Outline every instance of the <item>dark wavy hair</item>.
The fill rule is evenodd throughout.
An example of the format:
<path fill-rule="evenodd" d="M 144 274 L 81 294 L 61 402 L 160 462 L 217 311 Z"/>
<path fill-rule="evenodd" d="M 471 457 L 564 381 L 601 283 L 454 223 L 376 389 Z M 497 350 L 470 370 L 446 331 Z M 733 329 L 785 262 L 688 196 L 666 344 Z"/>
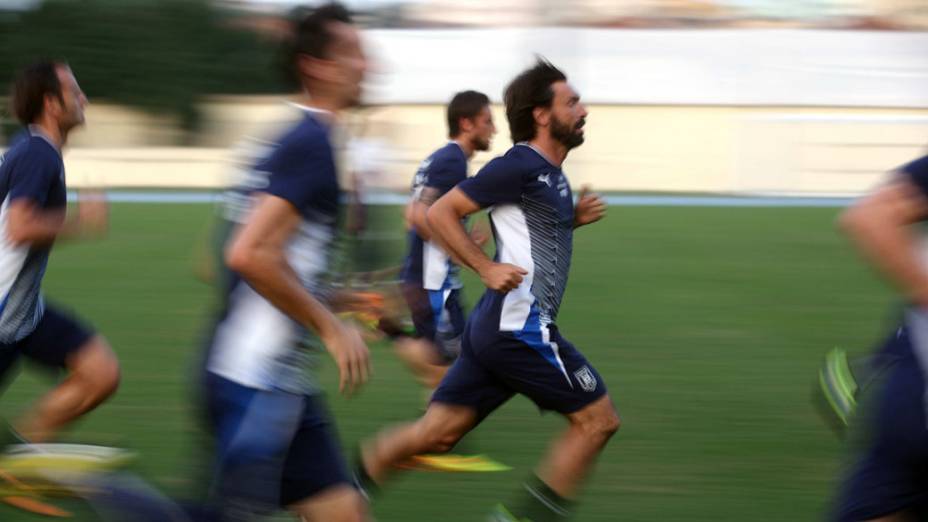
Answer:
<path fill-rule="evenodd" d="M 32 124 L 43 114 L 45 97 L 52 94 L 63 102 L 62 86 L 59 80 L 57 68 L 65 64 L 61 62 L 50 60 L 44 60 L 32 64 L 19 71 L 12 84 L 10 97 L 11 111 L 23 126 Z"/>
<path fill-rule="evenodd" d="M 485 106 L 489 105 L 489 98 L 483 93 L 471 90 L 456 93 L 447 107 L 447 118 L 449 133 L 449 137 L 454 138 L 460 134 L 460 119 L 463 118 L 471 119 L 477 116 Z"/>
<path fill-rule="evenodd" d="M 504 98 L 507 119 L 509 124 L 512 141 L 516 143 L 533 139 L 537 132 L 533 111 L 538 107 L 550 108 L 554 97 L 553 84 L 559 81 L 566 81 L 566 75 L 545 59 L 540 56 L 535 65 L 516 76 L 505 89 Z"/>

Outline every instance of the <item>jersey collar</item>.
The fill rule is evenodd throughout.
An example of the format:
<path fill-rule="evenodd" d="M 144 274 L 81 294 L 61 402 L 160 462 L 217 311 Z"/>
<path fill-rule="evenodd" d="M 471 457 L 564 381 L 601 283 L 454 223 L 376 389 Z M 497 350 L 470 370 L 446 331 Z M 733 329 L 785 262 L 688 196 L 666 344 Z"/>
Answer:
<path fill-rule="evenodd" d="M 42 139 L 48 143 L 55 151 L 61 154 L 61 150 L 43 130 L 37 125 L 33 125 L 31 124 L 27 126 L 29 134 L 32 136 L 38 137 Z"/>
<path fill-rule="evenodd" d="M 517 146 L 522 146 L 527 147 L 532 150 L 537 154 L 545 161 L 553 167 L 560 169 L 560 167 L 558 167 L 540 150 L 529 142 L 524 141 L 516 143 Z"/>

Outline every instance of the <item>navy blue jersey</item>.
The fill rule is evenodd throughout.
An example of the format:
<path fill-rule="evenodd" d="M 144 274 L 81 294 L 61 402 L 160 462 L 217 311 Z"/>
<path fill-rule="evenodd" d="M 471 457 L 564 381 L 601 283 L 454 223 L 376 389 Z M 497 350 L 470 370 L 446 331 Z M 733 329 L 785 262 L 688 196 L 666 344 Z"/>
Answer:
<path fill-rule="evenodd" d="M 491 161 L 475 176 L 457 185 L 460 190 L 481 207 L 488 208 L 496 245 L 496 261 L 517 265 L 527 271 L 521 284 L 506 294 L 488 289 L 471 313 L 463 333 L 461 355 L 446 375 L 432 397 L 433 401 L 472 408 L 480 421 L 516 393 L 526 395 L 541 408 L 568 414 L 578 411 L 606 394 L 606 387 L 597 371 L 576 348 L 559 333 L 555 323 L 567 282 L 571 262 L 574 219 L 574 206 L 568 181 L 561 170 L 528 144 L 517 144 L 504 155 Z"/>
<path fill-rule="evenodd" d="M 257 194 L 265 193 L 287 200 L 302 217 L 302 222 L 286 247 L 287 260 L 306 289 L 321 299 L 329 272 L 337 221 L 339 188 L 329 126 L 313 111 L 306 110 L 297 123 L 272 143 L 266 145 L 242 184 L 225 195 L 223 214 L 233 225 L 244 222 Z M 261 389 L 276 389 L 307 394 L 316 388 L 306 370 L 312 357 L 303 344 L 307 333 L 303 327 L 279 310 L 234 274 L 227 276 L 228 292 L 225 311 L 214 332 L 208 364 L 209 371 L 244 386 Z"/>
<path fill-rule="evenodd" d="M 424 241 L 413 228 L 408 235 L 409 253 L 405 261 L 402 273 L 402 281 L 430 290 L 444 290 L 462 287 L 458 275 L 458 268 L 441 248 L 432 242 Z M 425 188 L 436 189 L 438 198 L 442 196 L 467 178 L 467 158 L 459 145 L 452 141 L 435 151 L 420 165 L 412 184 L 412 197 L 417 200 Z"/>
<path fill-rule="evenodd" d="M 0 342 L 7 343 L 18 341 L 33 331 L 44 313 L 44 302 L 40 291 L 41 283 L 48 261 L 50 246 L 34 247 L 10 244 L 5 232 L 10 202 L 23 198 L 44 209 L 63 209 L 66 205 L 66 193 L 64 167 L 60 152 L 57 147 L 36 128 L 30 128 L 29 132 L 16 137 L 12 146 L 0 159 L 0 228 L 4 229 L 0 242 L 0 325 Z"/>
<path fill-rule="evenodd" d="M 926 374 L 928 370 L 928 314 L 922 307 L 911 305 L 905 310 L 902 323 L 890 336 L 872 361 L 872 377 L 862 389 L 863 393 L 856 406 L 858 419 L 866 425 L 863 449 L 845 477 L 831 519 L 840 522 L 877 519 L 893 513 L 907 512 L 915 519 L 924 521 L 928 501 L 925 486 L 928 475 L 928 431 L 926 421 Z M 899 170 L 928 198 L 928 155 L 902 166 Z"/>
<path fill-rule="evenodd" d="M 504 155 L 491 161 L 475 176 L 458 185 L 459 189 L 482 208 L 490 207 L 489 214 L 497 249 L 496 261 L 517 265 L 528 272 L 520 286 L 505 294 L 488 289 L 472 313 L 468 329 L 489 332 L 512 332 L 519 336 L 547 338 L 547 325 L 555 322 L 568 277 L 571 262 L 574 212 L 571 190 L 564 173 L 528 144 L 517 144 Z"/>
<path fill-rule="evenodd" d="M 928 156 L 924 156 L 903 166 L 899 170 L 909 177 L 914 184 L 928 197 Z"/>

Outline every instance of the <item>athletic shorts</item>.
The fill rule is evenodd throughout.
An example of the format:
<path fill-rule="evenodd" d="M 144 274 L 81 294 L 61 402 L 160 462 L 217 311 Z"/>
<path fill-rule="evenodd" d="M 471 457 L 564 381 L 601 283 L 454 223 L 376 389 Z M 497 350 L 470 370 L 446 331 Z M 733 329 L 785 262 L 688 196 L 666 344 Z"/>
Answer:
<path fill-rule="evenodd" d="M 206 379 L 207 416 L 216 444 L 214 500 L 222 505 L 221 509 L 231 508 L 256 514 L 267 513 L 311 497 L 332 486 L 351 483 L 336 434 L 325 404 L 320 397 L 250 388 L 208 372 Z"/>
<path fill-rule="evenodd" d="M 458 356 L 461 350 L 461 338 L 465 325 L 464 311 L 460 301 L 461 291 L 457 289 L 439 290 L 427 290 L 414 284 L 404 283 L 402 287 L 404 297 L 410 310 L 417 338 L 431 340 L 436 350 L 437 360 L 443 364 L 451 364 Z"/>
<path fill-rule="evenodd" d="M 599 373 L 571 343 L 562 337 L 554 325 L 549 325 L 546 339 L 542 339 L 540 334 L 525 335 L 510 332 L 474 333 L 470 327 L 464 331 L 461 355 L 450 369 L 433 395 L 432 401 L 474 408 L 480 421 L 518 392 L 533 401 L 541 410 L 550 410 L 565 414 L 576 412 L 606 394 L 606 387 Z"/>
<path fill-rule="evenodd" d="M 913 351 L 913 333 L 907 324 L 894 332 L 885 343 L 880 354 L 881 359 L 887 362 L 887 368 L 862 398 L 854 428 L 861 437 L 859 450 L 852 466 L 846 471 L 831 520 L 842 522 L 870 520 L 903 511 L 914 514 L 917 520 L 924 520 L 928 514 L 924 509 L 928 503 L 928 427 L 926 423 L 926 384 L 923 372 Z"/>
<path fill-rule="evenodd" d="M 68 359 L 89 341 L 94 335 L 93 329 L 66 313 L 47 304 L 44 313 L 33 331 L 21 340 L 11 343 L 0 343 L 0 380 L 5 379 L 22 355 L 43 366 L 56 371 L 67 367 Z"/>

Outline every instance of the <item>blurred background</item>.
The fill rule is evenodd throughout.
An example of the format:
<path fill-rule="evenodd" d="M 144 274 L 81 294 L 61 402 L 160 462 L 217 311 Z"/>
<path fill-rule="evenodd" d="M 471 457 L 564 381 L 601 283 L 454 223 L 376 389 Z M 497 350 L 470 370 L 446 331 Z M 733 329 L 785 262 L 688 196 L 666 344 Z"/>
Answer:
<path fill-rule="evenodd" d="M 824 426 L 811 405 L 815 377 L 823 352 L 836 345 L 864 354 L 892 324 L 892 296 L 835 232 L 832 222 L 843 205 L 877 183 L 887 171 L 923 154 L 928 140 L 928 4 L 923 0 L 416 0 L 346 0 L 355 9 L 374 68 L 366 89 L 366 106 L 347 117 L 343 169 L 363 173 L 374 194 L 367 235 L 383 267 L 400 264 L 405 246 L 400 208 L 418 163 L 446 140 L 444 105 L 457 90 L 478 89 L 492 97 L 498 133 L 491 152 L 476 154 L 470 173 L 510 145 L 500 97 L 505 84 L 540 53 L 565 71 L 590 107 L 585 144 L 571 154 L 564 168 L 574 185 L 587 184 L 610 195 L 609 219 L 577 234 L 573 269 L 559 327 L 600 369 L 625 421 L 584 494 L 577 521 L 821 520 L 849 449 Z M 139 470 L 168 493 L 182 495 L 203 486 L 204 463 L 192 383 L 203 334 L 211 317 L 212 288 L 194 278 L 196 259 L 206 244 L 216 191 L 234 182 L 245 139 L 270 133 L 289 117 L 278 48 L 286 21 L 299 3 L 279 0 L 0 0 L 0 73 L 8 81 L 17 67 L 44 55 L 68 60 L 90 101 L 86 128 L 73 133 L 65 157 L 69 186 L 107 186 L 113 199 L 111 233 L 102 242 L 56 246 L 45 287 L 50 299 L 74 308 L 107 335 L 122 360 L 125 381 L 116 399 L 101 408 L 67 438 L 129 447 L 139 452 Z M 499 474 L 409 475 L 374 507 L 379 520 L 475 521 L 525 477 L 561 421 L 516 398 L 477 430 L 475 447 L 515 468 Z M 346 449 L 386 424 L 415 417 L 423 406 L 419 389 L 381 342 L 373 347 L 376 377 L 362 397 L 349 400 L 329 395 Z M 27 373 L 0 398 L 0 414 L 11 417 L 48 385 L 45 377 Z M 4 111 L 0 144 L 18 129 Z M 466 301 L 475 303 L 480 293 L 479 281 L 469 278 Z M 331 391 L 335 368 L 326 361 L 319 373 Z M 35 520 L 0 506 L 0 520 Z"/>
<path fill-rule="evenodd" d="M 368 150 L 383 168 L 385 189 L 405 190 L 412 170 L 444 137 L 442 106 L 455 92 L 469 88 L 485 91 L 498 103 L 507 80 L 540 53 L 565 70 L 592 108 L 590 141 L 571 158 L 571 179 L 603 190 L 854 195 L 890 167 L 919 152 L 927 136 L 928 78 L 928 4 L 918 0 L 673 0 L 577 1 L 517 0 L 483 2 L 357 0 L 349 3 L 366 29 L 366 45 L 375 67 L 367 89 L 369 108 L 356 117 L 355 132 L 382 145 Z M 0 1 L 0 70 L 9 71 L 34 56 L 61 56 L 69 60 L 91 101 L 87 129 L 75 135 L 69 155 L 69 181 L 73 187 L 90 182 L 112 186 L 213 188 L 224 184 L 229 147 L 281 117 L 280 97 L 289 90 L 280 71 L 278 47 L 286 17 L 298 3 L 281 0 L 139 0 L 127 3 L 108 0 Z M 493 153 L 508 147 L 504 115 L 496 110 L 501 129 Z"/>

